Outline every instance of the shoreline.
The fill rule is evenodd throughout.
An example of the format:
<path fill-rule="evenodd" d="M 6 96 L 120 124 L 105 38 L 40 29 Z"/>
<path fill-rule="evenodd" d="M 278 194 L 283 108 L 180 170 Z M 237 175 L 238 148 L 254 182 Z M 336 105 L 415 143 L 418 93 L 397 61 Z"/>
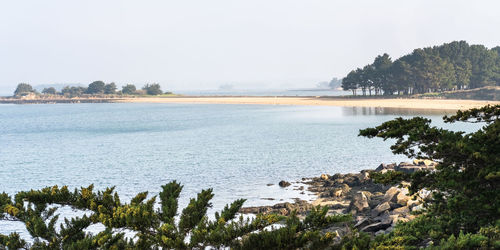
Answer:
<path fill-rule="evenodd" d="M 175 97 L 134 97 L 112 98 L 69 98 L 31 99 L 0 98 L 0 104 L 42 104 L 65 103 L 173 103 L 196 104 L 232 104 L 255 105 L 283 105 L 306 106 L 329 106 L 352 107 L 372 107 L 404 109 L 439 110 L 455 110 L 477 108 L 487 105 L 500 105 L 500 101 L 477 100 L 461 99 L 430 99 L 408 98 L 355 98 L 319 96 L 315 97 L 279 96 L 274 97 L 248 96 L 177 96 Z"/>
<path fill-rule="evenodd" d="M 236 97 L 224 97 L 194 97 L 150 98 L 130 98 L 117 100 L 114 102 L 139 103 L 182 103 L 205 104 L 249 104 L 272 105 L 287 105 L 310 106 L 330 106 L 353 107 L 369 107 L 392 108 L 414 109 L 453 110 L 477 108 L 490 104 L 500 104 L 500 101 L 470 100 L 446 99 L 426 99 L 404 98 L 393 98 L 389 99 L 381 98 L 354 98 L 332 97 L 292 97 L 288 96 L 278 97 L 252 97 L 248 96 Z"/>
<path fill-rule="evenodd" d="M 301 185 L 302 189 L 312 193 L 316 198 L 309 201 L 297 199 L 293 202 L 283 202 L 268 206 L 262 206 L 242 207 L 239 212 L 243 214 L 266 214 L 273 213 L 286 216 L 291 214 L 295 211 L 300 218 L 304 218 L 312 208 L 318 206 L 327 207 L 327 214 L 346 215 L 352 215 L 352 226 L 361 231 L 374 235 L 390 233 L 399 221 L 407 222 L 416 218 L 415 212 L 423 209 L 423 203 L 431 194 L 429 190 L 422 189 L 411 196 L 409 190 L 410 183 L 404 181 L 394 184 L 386 184 L 375 183 L 370 175 L 375 172 L 382 173 L 390 171 L 396 171 L 409 174 L 424 170 L 435 170 L 436 162 L 425 160 L 414 160 L 410 162 L 406 162 L 386 164 L 380 164 L 376 169 L 367 169 L 354 173 L 341 174 L 337 173 L 331 175 L 325 174 L 315 177 L 304 178 L 296 183 Z M 346 224 L 332 226 L 328 231 L 335 231 L 343 236 L 349 229 Z M 282 180 L 278 185 L 284 189 L 294 188 L 290 182 Z"/>

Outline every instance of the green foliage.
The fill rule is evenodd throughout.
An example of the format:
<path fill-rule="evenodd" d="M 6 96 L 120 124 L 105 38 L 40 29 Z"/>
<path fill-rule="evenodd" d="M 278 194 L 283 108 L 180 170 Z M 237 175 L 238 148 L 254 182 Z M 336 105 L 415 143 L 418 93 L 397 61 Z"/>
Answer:
<path fill-rule="evenodd" d="M 351 215 L 347 214 L 348 215 L 342 215 L 328 216 L 326 215 L 328 211 L 328 207 L 322 207 L 318 205 L 318 206 L 314 207 L 310 210 L 308 215 L 303 221 L 304 226 L 309 229 L 321 229 L 326 227 L 335 223 L 342 222 L 351 221 L 352 219 Z"/>
<path fill-rule="evenodd" d="M 326 216 L 327 209 L 318 207 L 312 210 L 302 223 L 295 214 L 286 219 L 286 224 L 276 232 L 264 230 L 268 226 L 284 221 L 284 217 L 272 214 L 258 215 L 253 219 L 235 218 L 245 200 L 240 199 L 224 207 L 222 211 L 216 212 L 214 222 L 208 219 L 207 210 L 211 205 L 210 201 L 214 196 L 211 189 L 201 191 L 195 199 L 191 199 L 187 207 L 182 210 L 178 224 L 174 219 L 177 213 L 178 199 L 182 189 L 181 185 L 174 181 L 163 186 L 159 196 L 159 208 L 155 208 L 156 196 L 148 198 L 148 192 L 141 192 L 131 199 L 130 203 L 122 203 L 113 187 L 95 192 L 93 185 L 76 189 L 72 192 L 65 186 L 60 188 L 56 186 L 16 193 L 13 199 L 5 193 L 0 194 L 0 208 L 3 213 L 1 218 L 23 222 L 34 240 L 33 244 L 28 244 L 15 233 L 8 236 L 0 235 L 0 247 L 40 249 L 121 249 L 185 249 L 211 247 L 255 248 L 263 244 L 258 239 L 262 238 L 269 248 L 279 248 L 285 246 L 325 246 L 332 242 L 333 233 L 323 233 L 319 230 L 334 223 L 351 220 L 350 216 Z M 67 206 L 77 209 L 93 211 L 89 216 L 66 218 L 59 231 L 56 223 L 58 216 L 56 212 L 59 206 Z M 82 231 L 95 223 L 103 223 L 105 230 L 94 235 Z M 134 240 L 126 239 L 123 233 L 115 233 L 125 229 L 132 230 L 136 235 Z M 282 240 L 266 239 L 280 236 Z"/>
<path fill-rule="evenodd" d="M 61 90 L 61 94 L 65 96 L 71 97 L 75 97 L 83 95 L 85 92 L 86 94 L 87 89 L 83 87 L 78 87 L 74 86 L 70 87 L 71 86 L 66 86 Z"/>
<path fill-rule="evenodd" d="M 56 89 L 54 87 L 50 87 L 48 88 L 44 88 L 42 91 L 43 94 L 54 95 L 57 93 Z"/>
<path fill-rule="evenodd" d="M 105 85 L 104 88 L 104 94 L 115 94 L 116 92 L 116 88 L 117 90 L 116 84 L 113 82 L 110 83 Z"/>
<path fill-rule="evenodd" d="M 389 171 L 385 173 L 377 172 L 371 172 L 369 175 L 372 180 L 376 183 L 378 183 L 386 185 L 393 185 L 401 182 L 402 181 L 409 180 L 409 175 L 399 171 Z"/>
<path fill-rule="evenodd" d="M 143 88 L 143 90 L 145 90 L 147 95 L 159 95 L 163 93 L 161 89 L 161 88 L 160 84 L 156 83 L 152 83 L 154 84 L 146 84 Z"/>
<path fill-rule="evenodd" d="M 132 95 L 136 93 L 136 86 L 132 84 L 128 84 L 122 87 L 122 93 L 128 95 Z"/>
<path fill-rule="evenodd" d="M 348 249 L 370 249 L 370 245 L 372 244 L 372 240 L 370 235 L 366 233 L 362 232 L 358 232 L 357 230 L 354 230 L 345 235 L 342 239 L 341 242 L 333 246 L 333 249 L 343 249 L 341 250 Z"/>
<path fill-rule="evenodd" d="M 408 119 L 397 118 L 374 128 L 365 129 L 360 131 L 360 136 L 373 137 L 379 137 L 384 139 L 396 139 L 396 143 L 390 147 L 394 153 L 407 155 L 409 157 L 430 159 L 437 162 L 436 171 L 417 171 L 409 177 L 411 184 L 410 190 L 412 193 L 424 188 L 433 191 L 432 199 L 426 203 L 426 212 L 418 219 L 396 229 L 386 242 L 388 246 L 398 243 L 410 245 L 428 238 L 438 242 L 444 239 L 442 243 L 452 245 L 464 242 L 466 248 L 484 240 L 479 240 L 485 238 L 473 236 L 482 228 L 496 226 L 497 230 L 500 223 L 500 161 L 500 104 L 466 111 L 459 111 L 456 115 L 449 117 L 444 117 L 444 121 L 450 123 L 459 121 L 466 122 L 482 122 L 487 124 L 479 130 L 473 133 L 455 132 L 430 126 L 430 120 L 419 117 Z M 400 180 L 401 176 L 394 173 L 383 175 L 374 175 L 377 180 L 388 183 L 394 180 Z"/>
<path fill-rule="evenodd" d="M 203 190 L 198 194 L 197 199 L 192 198 L 189 203 L 187 207 L 183 209 L 180 219 L 179 224 L 179 229 L 182 233 L 186 234 L 193 228 L 202 220 L 204 215 L 205 215 L 208 208 L 211 207 L 211 203 L 209 201 L 213 198 L 212 188 L 207 190 Z"/>
<path fill-rule="evenodd" d="M 363 95 L 372 94 L 372 90 L 377 94 L 391 95 L 395 93 L 402 94 L 421 94 L 429 92 L 441 92 L 449 90 L 456 90 L 478 88 L 486 86 L 500 86 L 500 55 L 497 48 L 489 49 L 481 45 L 470 45 L 463 41 L 456 41 L 439 46 L 416 49 L 410 54 L 403 56 L 393 62 L 387 53 L 376 57 L 373 63 L 364 67 L 351 71 L 342 81 L 343 90 L 352 90 L 354 95 L 357 89 L 362 89 Z"/>
<path fill-rule="evenodd" d="M 0 233 L 0 247 L 6 247 L 9 249 L 21 249 L 25 247 L 27 243 L 26 242 L 25 240 L 21 239 L 19 234 L 17 233 L 12 233 L 8 236 L 2 235 Z"/>
<path fill-rule="evenodd" d="M 327 208 L 316 207 L 312 209 L 302 222 L 294 213 L 286 219 L 284 226 L 277 229 L 268 230 L 264 230 L 260 232 L 251 234 L 246 237 L 240 242 L 233 246 L 236 249 L 296 249 L 300 248 L 315 249 L 323 249 L 333 245 L 337 233 L 331 232 L 323 233 L 319 230 L 335 223 L 350 221 L 351 219 L 350 215 L 338 215 L 326 216 Z"/>
<path fill-rule="evenodd" d="M 113 82 L 107 84 L 102 81 L 95 81 L 90 83 L 87 88 L 83 87 L 71 86 L 66 86 L 61 90 L 60 94 L 64 96 L 72 98 L 75 97 L 80 97 L 86 94 L 93 95 L 103 95 L 101 94 L 109 95 L 118 94 L 121 92 L 117 91 L 117 85 Z M 148 95 L 160 95 L 164 93 L 161 89 L 161 87 L 157 82 L 152 84 L 146 84 L 141 90 L 137 91 L 136 86 L 132 84 L 128 84 L 122 87 L 121 93 L 127 95 L 132 95 L 139 94 L 138 92 L 147 94 Z M 20 96 L 35 92 L 31 85 L 24 83 L 20 83 L 17 87 L 14 93 L 15 96 Z M 51 87 L 42 89 L 42 93 L 48 95 L 54 95 L 58 94 L 54 87 Z M 172 94 L 172 92 L 165 92 L 165 94 Z"/>
<path fill-rule="evenodd" d="M 105 83 L 102 81 L 95 81 L 91 83 L 90 83 L 86 91 L 87 94 L 100 94 L 104 93 L 105 89 Z"/>
<path fill-rule="evenodd" d="M 14 91 L 14 95 L 17 96 L 18 96 L 34 92 L 34 90 L 30 84 L 24 83 L 19 83 L 17 86 L 16 90 Z"/>
<path fill-rule="evenodd" d="M 155 83 L 151 84 L 146 84 L 143 88 L 149 96 L 150 95 L 159 95 L 163 93 L 161 89 L 161 87 L 158 83 Z"/>

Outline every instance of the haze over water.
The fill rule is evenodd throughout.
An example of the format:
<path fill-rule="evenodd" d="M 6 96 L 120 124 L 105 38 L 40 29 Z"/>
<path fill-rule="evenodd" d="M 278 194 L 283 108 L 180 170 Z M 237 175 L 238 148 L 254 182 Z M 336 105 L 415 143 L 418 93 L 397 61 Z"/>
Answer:
<path fill-rule="evenodd" d="M 359 129 L 378 124 L 397 116 L 379 109 L 368 108 L 316 107 L 249 105 L 153 104 L 125 104 L 2 105 L 0 115 L 0 175 L 2 179 L 0 190 L 10 193 L 17 191 L 54 185 L 85 186 L 93 183 L 99 188 L 115 185 L 120 193 L 128 197 L 140 191 L 158 191 L 162 185 L 172 180 L 180 181 L 184 186 L 184 196 L 191 196 L 203 188 L 214 187 L 216 208 L 236 198 L 248 198 L 248 204 L 261 204 L 260 198 L 271 197 L 282 198 L 281 189 L 265 186 L 269 183 L 277 184 L 280 180 L 295 180 L 324 173 L 349 172 L 375 167 L 382 162 L 391 162 L 405 159 L 391 154 L 389 144 L 376 139 L 371 140 L 357 136 Z M 435 120 L 440 119 L 440 115 L 431 115 Z"/>
<path fill-rule="evenodd" d="M 213 188 L 215 195 L 213 200 L 214 208 L 219 210 L 227 203 L 239 198 L 248 199 L 245 206 L 273 204 L 293 198 L 312 199 L 307 193 L 302 195 L 291 187 L 282 190 L 277 184 L 280 180 L 297 181 L 304 177 L 314 177 L 323 173 L 352 172 L 376 167 L 381 163 L 399 162 L 407 159 L 401 156 L 393 156 L 389 149 L 390 143 L 377 139 L 368 139 L 357 136 L 359 129 L 374 126 L 401 115 L 408 117 L 422 112 L 371 108 L 298 106 L 195 104 L 140 104 L 123 103 L 115 104 L 0 105 L 0 190 L 12 194 L 18 191 L 41 188 L 53 185 L 68 185 L 71 189 L 92 184 L 98 189 L 113 186 L 126 201 L 139 192 L 148 191 L 155 196 L 161 186 L 175 179 L 185 186 L 180 201 L 180 209 L 202 189 Z M 441 125 L 442 111 L 424 114 Z M 275 198 L 271 202 L 262 198 Z M 455 130 L 461 127 L 454 125 Z"/>

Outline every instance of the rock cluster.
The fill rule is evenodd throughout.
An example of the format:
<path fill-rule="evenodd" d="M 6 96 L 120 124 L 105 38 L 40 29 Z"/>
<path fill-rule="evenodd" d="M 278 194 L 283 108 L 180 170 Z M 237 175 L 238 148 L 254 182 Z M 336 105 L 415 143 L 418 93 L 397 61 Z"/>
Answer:
<path fill-rule="evenodd" d="M 313 205 L 306 201 L 297 199 L 294 203 L 284 202 L 286 203 L 279 203 L 272 206 L 245 207 L 241 208 L 239 212 L 246 214 L 251 213 L 256 214 L 261 213 L 263 214 L 274 213 L 286 216 L 289 215 L 292 211 L 296 211 L 299 214 L 303 215 L 307 213 L 307 211 L 311 209 Z"/>
<path fill-rule="evenodd" d="M 432 161 L 428 160 L 415 160 L 411 163 L 405 162 L 403 162 L 399 164 L 394 163 L 390 164 L 382 164 L 374 170 L 376 171 L 384 173 L 388 171 L 398 171 L 410 174 L 423 169 L 435 170 L 435 167 L 436 163 Z"/>
<path fill-rule="evenodd" d="M 308 185 L 308 190 L 317 194 L 319 198 L 311 204 L 305 201 L 298 200 L 294 203 L 280 203 L 273 206 L 267 206 L 246 208 L 242 208 L 239 212 L 246 213 L 276 213 L 284 215 L 288 215 L 294 210 L 300 215 L 305 215 L 312 206 L 320 205 L 329 207 L 329 214 L 352 214 L 355 221 L 354 227 L 362 231 L 377 234 L 390 232 L 398 221 L 408 221 L 416 217 L 410 213 L 423 208 L 422 201 L 429 196 L 430 192 L 423 190 L 414 195 L 410 196 L 408 189 L 409 183 L 403 182 L 397 185 L 393 186 L 374 183 L 370 176 L 371 172 L 401 171 L 407 173 L 412 173 L 424 169 L 434 169 L 435 163 L 430 161 L 416 160 L 411 163 L 389 164 L 382 164 L 374 170 L 364 170 L 356 174 L 337 174 L 331 175 L 323 174 L 319 177 L 312 178 L 308 179 L 304 178 L 303 183 Z M 334 228 L 333 231 L 344 231 L 344 228 Z"/>

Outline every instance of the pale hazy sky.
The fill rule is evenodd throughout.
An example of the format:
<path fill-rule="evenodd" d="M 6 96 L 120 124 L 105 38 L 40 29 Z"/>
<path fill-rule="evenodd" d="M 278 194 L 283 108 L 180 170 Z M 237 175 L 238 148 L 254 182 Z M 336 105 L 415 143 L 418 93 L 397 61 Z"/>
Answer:
<path fill-rule="evenodd" d="M 335 76 L 342 77 L 352 69 L 370 63 L 376 55 L 386 52 L 395 58 L 411 52 L 413 48 L 440 44 L 456 40 L 465 40 L 473 44 L 483 44 L 490 48 L 500 44 L 500 1 L 414 0 L 375 1 L 291 0 L 253 0 L 243 1 L 231 0 L 169 1 L 83 0 L 79 1 L 57 0 L 17 0 L 0 2 L 0 93 L 11 93 L 18 82 L 27 82 L 33 85 L 55 83 L 89 83 L 94 80 L 113 81 L 119 85 L 133 83 L 141 86 L 146 82 L 160 82 L 165 89 L 214 89 L 223 84 L 232 84 L 238 88 L 313 87 L 317 82 L 328 80 Z"/>

